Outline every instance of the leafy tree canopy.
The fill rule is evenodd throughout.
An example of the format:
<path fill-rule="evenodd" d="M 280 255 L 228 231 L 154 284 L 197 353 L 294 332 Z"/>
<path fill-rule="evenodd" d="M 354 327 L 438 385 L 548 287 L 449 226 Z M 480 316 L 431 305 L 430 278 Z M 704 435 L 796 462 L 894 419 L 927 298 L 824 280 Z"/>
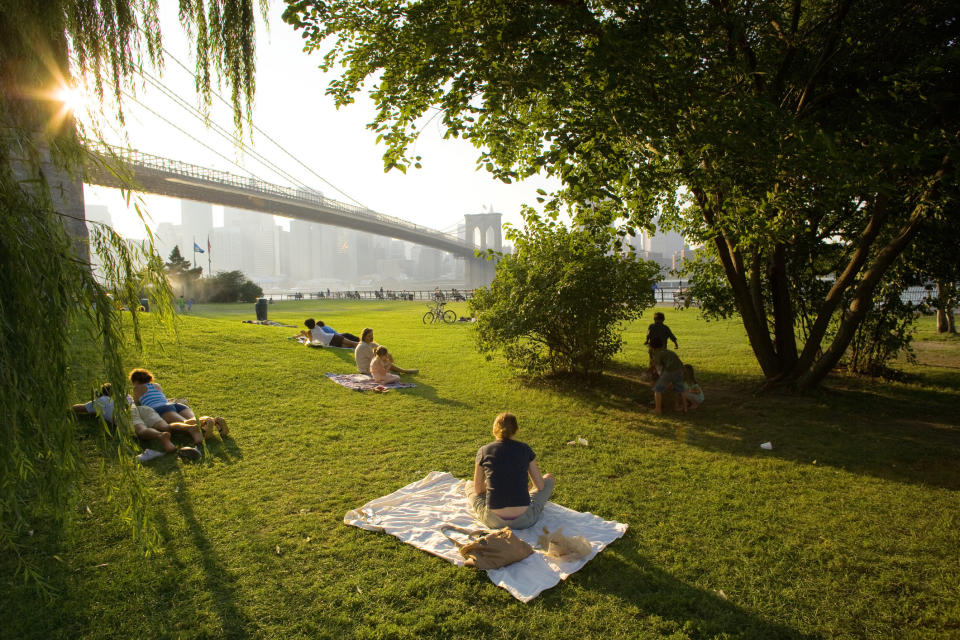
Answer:
<path fill-rule="evenodd" d="M 622 254 L 614 251 L 614 236 L 605 230 L 591 231 L 581 228 L 569 229 L 549 219 L 544 221 L 528 210 L 524 230 L 508 229 L 507 236 L 514 244 L 514 253 L 502 257 L 497 266 L 496 275 L 490 286 L 476 291 L 471 300 L 471 307 L 477 314 L 477 342 L 481 352 L 503 351 L 511 365 L 527 373 L 570 372 L 586 375 L 598 375 L 621 346 L 620 325 L 637 318 L 654 303 L 653 284 L 660 279 L 659 268 L 655 263 L 638 260 L 632 252 Z"/>
<path fill-rule="evenodd" d="M 957 180 L 954 158 L 960 129 L 960 54 L 956 45 L 960 31 L 955 3 L 949 0 L 768 0 L 658 0 L 643 3 L 577 0 L 524 3 L 500 1 L 293 0 L 283 18 L 302 32 L 308 48 L 328 47 L 322 67 L 344 69 L 327 91 L 342 106 L 367 86 L 379 112 L 370 126 L 386 146 L 385 166 L 402 168 L 420 159 L 406 155 L 424 120 L 437 108 L 448 136 L 469 138 L 480 150 L 478 163 L 506 182 L 542 171 L 561 179 L 563 187 L 547 205 L 550 212 L 578 203 L 577 217 L 592 216 L 601 225 L 618 221 L 625 232 L 651 226 L 656 216 L 694 241 L 709 244 L 728 284 L 758 362 L 769 380 L 816 386 L 844 354 L 883 275 L 915 238 L 921 222 L 944 211 Z M 800 339 L 794 290 L 831 282 L 811 304 L 811 324 Z"/>

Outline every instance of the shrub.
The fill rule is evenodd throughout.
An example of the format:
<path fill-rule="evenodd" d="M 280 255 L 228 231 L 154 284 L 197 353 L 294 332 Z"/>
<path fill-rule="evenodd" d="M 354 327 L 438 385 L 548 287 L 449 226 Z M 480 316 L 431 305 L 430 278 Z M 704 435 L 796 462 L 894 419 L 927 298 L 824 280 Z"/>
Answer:
<path fill-rule="evenodd" d="M 483 353 L 502 351 L 513 367 L 530 374 L 569 372 L 590 375 L 599 374 L 612 356 L 621 349 L 620 324 L 641 317 L 644 310 L 654 304 L 652 285 L 660 279 L 658 265 L 637 259 L 633 252 L 624 254 L 615 251 L 614 239 L 609 230 L 589 231 L 580 228 L 568 229 L 554 222 L 544 222 L 528 214 L 523 232 L 508 229 L 507 237 L 514 242 L 515 253 L 501 258 L 492 284 L 475 292 L 470 305 L 477 315 L 476 334 L 478 349 Z"/>
<path fill-rule="evenodd" d="M 251 281 L 239 270 L 224 272 L 218 272 L 215 276 L 201 280 L 202 291 L 201 300 L 212 302 L 253 302 L 263 294 L 262 288 Z"/>

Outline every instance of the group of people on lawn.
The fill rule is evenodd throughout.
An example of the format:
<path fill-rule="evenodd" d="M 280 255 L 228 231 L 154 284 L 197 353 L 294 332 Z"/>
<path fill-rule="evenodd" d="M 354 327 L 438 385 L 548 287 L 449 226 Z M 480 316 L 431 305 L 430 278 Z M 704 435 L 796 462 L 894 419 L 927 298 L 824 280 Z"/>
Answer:
<path fill-rule="evenodd" d="M 657 378 L 653 384 L 654 398 L 654 409 L 657 414 L 663 414 L 663 393 L 672 389 L 675 394 L 675 409 L 685 412 L 697 408 L 705 400 L 703 390 L 696 381 L 693 365 L 682 363 L 678 355 L 667 348 L 667 340 L 671 340 L 678 350 L 678 342 L 674 334 L 665 323 L 665 315 L 661 312 L 655 312 L 653 324 L 649 325 L 645 343 L 648 347 L 650 356 L 649 379 Z"/>
<path fill-rule="evenodd" d="M 146 462 L 167 453 L 176 453 L 182 458 L 189 460 L 199 460 L 203 455 L 197 446 L 216 432 L 223 438 L 229 434 L 229 428 L 225 419 L 219 416 L 202 416 L 198 419 L 191 408 L 185 404 L 168 399 L 159 384 L 154 381 L 153 376 L 147 369 L 137 368 L 130 373 L 133 395 L 126 395 L 135 434 L 138 438 L 148 441 L 158 441 L 163 449 L 163 453 L 149 448 L 137 457 L 139 461 Z M 111 383 L 104 383 L 101 388 L 98 396 L 94 401 L 72 405 L 72 410 L 79 415 L 100 415 L 106 422 L 114 423 L 115 409 Z M 185 433 L 193 440 L 193 446 L 178 447 L 171 442 L 172 433 Z"/>
<path fill-rule="evenodd" d="M 390 384 L 400 381 L 399 374 L 417 374 L 419 369 L 405 369 L 396 365 L 387 348 L 374 342 L 373 329 L 368 327 L 362 330 L 360 338 L 352 334 L 337 332 L 322 321 L 309 318 L 303 324 L 308 328 L 297 335 L 307 338 L 307 346 L 327 346 L 353 349 L 358 372 L 370 376 L 380 385 Z"/>
<path fill-rule="evenodd" d="M 522 529 L 534 526 L 554 490 L 555 482 L 551 474 L 542 474 L 532 447 L 514 438 L 520 426 L 515 415 L 505 411 L 496 417 L 492 427 L 493 441 L 479 448 L 475 457 L 473 481 L 467 485 L 466 496 L 478 520 L 488 527 Z M 133 397 L 127 395 L 136 435 L 144 440 L 158 440 L 166 453 L 178 452 L 185 459 L 198 459 L 202 456 L 196 446 L 217 429 L 223 438 L 230 432 L 223 418 L 205 416 L 198 419 L 187 405 L 168 400 L 147 369 L 134 369 L 129 376 L 133 386 Z M 695 379 L 692 365 L 683 365 L 679 357 L 667 348 L 667 340 L 671 340 L 678 349 L 678 341 L 665 322 L 664 314 L 657 312 L 648 330 L 645 344 L 649 347 L 651 375 L 657 376 L 653 386 L 656 413 L 663 413 L 663 393 L 672 389 L 677 396 L 676 409 L 686 411 L 695 408 L 704 401 L 703 391 Z M 304 323 L 308 330 L 301 332 L 309 341 L 328 346 L 353 348 L 358 372 L 370 374 L 378 383 L 385 384 L 399 380 L 398 373 L 413 374 L 419 371 L 397 367 L 386 348 L 374 342 L 373 328 L 364 328 L 359 338 L 349 333 L 340 333 L 310 317 Z M 101 390 L 100 397 L 90 403 L 74 405 L 73 410 L 80 414 L 99 414 L 110 422 L 113 418 L 111 390 L 108 383 Z M 177 447 L 170 442 L 172 432 L 186 432 L 194 441 L 194 447 Z M 163 455 L 153 450 L 151 458 Z"/>

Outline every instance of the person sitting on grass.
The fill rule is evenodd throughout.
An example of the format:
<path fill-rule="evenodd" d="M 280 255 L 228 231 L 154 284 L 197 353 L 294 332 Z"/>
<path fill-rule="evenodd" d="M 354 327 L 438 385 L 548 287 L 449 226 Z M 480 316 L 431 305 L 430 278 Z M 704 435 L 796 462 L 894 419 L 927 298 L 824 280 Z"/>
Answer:
<path fill-rule="evenodd" d="M 373 328 L 364 328 L 361 334 L 361 340 L 354 351 L 358 372 L 363 374 L 370 375 L 370 365 L 375 356 L 376 349 L 381 346 L 374 341 Z M 405 374 L 415 374 L 420 371 L 417 369 L 405 369 L 398 366 L 392 362 L 389 371 L 394 373 Z"/>
<path fill-rule="evenodd" d="M 658 378 L 653 387 L 655 401 L 654 406 L 655 413 L 662 414 L 663 410 L 663 393 L 672 385 L 675 393 L 682 395 L 684 388 L 684 374 L 683 365 L 679 357 L 674 352 L 667 349 L 665 339 L 659 336 L 651 337 L 650 344 L 651 361 L 656 371 Z"/>
<path fill-rule="evenodd" d="M 373 379 L 381 385 L 391 384 L 400 381 L 400 376 L 389 372 L 393 364 L 393 357 L 389 353 L 385 346 L 378 346 L 375 351 L 375 356 L 371 362 L 369 372 Z"/>
<path fill-rule="evenodd" d="M 171 442 L 171 427 L 152 408 L 144 406 L 136 406 L 132 397 L 128 395 L 126 398 L 130 406 L 131 418 L 135 434 L 139 439 L 147 441 L 159 441 L 164 453 L 176 453 L 185 459 L 198 460 L 201 456 L 200 451 L 193 447 L 178 447 Z M 112 397 L 112 384 L 106 382 L 101 386 L 99 397 L 92 401 L 82 404 L 73 404 L 72 411 L 79 415 L 100 415 L 106 422 L 113 423 L 114 417 L 114 406 Z M 142 463 L 161 456 L 159 451 L 148 449 L 137 457 Z M 186 429 L 191 426 L 181 423 L 176 425 Z"/>
<path fill-rule="evenodd" d="M 684 403 L 684 411 L 695 409 L 704 402 L 705 398 L 702 388 L 696 380 L 693 366 L 688 364 L 683 364 L 684 374 L 684 389 L 681 395 Z"/>
<path fill-rule="evenodd" d="M 518 430 L 518 423 L 515 414 L 504 412 L 495 417 L 492 430 L 495 441 L 479 448 L 476 456 L 473 482 L 467 484 L 467 497 L 478 520 L 490 528 L 499 529 L 506 527 L 513 529 L 524 529 L 533 526 L 539 518 L 554 489 L 555 481 L 551 474 L 542 475 L 535 458 L 535 454 L 529 445 L 513 439 Z M 532 494 L 528 489 L 528 477 L 536 489 Z"/>
<path fill-rule="evenodd" d="M 308 328 L 297 335 L 307 337 L 307 346 L 315 346 L 319 343 L 323 346 L 327 346 L 349 348 L 354 349 L 360 341 L 351 334 L 340 334 L 328 327 L 321 321 L 317 321 L 312 318 L 307 318 L 303 324 Z"/>

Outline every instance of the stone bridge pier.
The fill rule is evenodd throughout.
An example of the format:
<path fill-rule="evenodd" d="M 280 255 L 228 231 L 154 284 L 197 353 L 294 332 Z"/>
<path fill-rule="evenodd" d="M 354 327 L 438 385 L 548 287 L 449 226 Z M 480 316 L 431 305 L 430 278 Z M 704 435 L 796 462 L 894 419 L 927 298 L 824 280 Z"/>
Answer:
<path fill-rule="evenodd" d="M 466 241 L 485 253 L 489 249 L 496 251 L 502 251 L 502 213 L 485 213 L 483 214 L 468 214 L 464 216 L 465 222 Z M 488 260 L 481 258 L 467 258 L 465 266 L 465 272 L 466 288 L 473 289 L 488 285 L 494 279 L 496 264 L 496 260 Z"/>

